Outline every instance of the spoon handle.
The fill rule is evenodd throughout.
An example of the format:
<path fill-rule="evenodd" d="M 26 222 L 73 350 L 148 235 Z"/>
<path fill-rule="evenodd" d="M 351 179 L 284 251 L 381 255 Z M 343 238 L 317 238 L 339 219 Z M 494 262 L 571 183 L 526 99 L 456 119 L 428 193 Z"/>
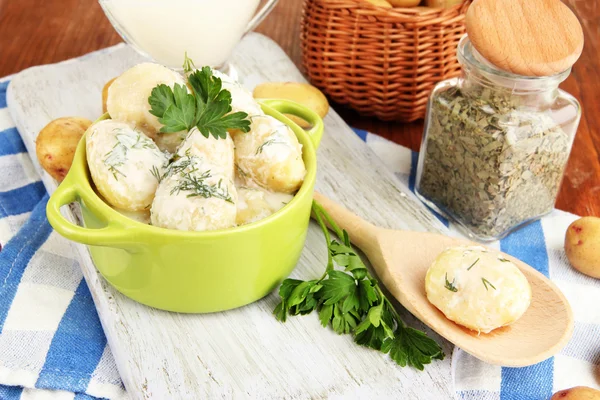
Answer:
<path fill-rule="evenodd" d="M 323 207 L 333 220 L 341 229 L 346 230 L 352 239 L 352 243 L 354 244 L 366 253 L 371 249 L 377 246 L 377 239 L 376 235 L 379 228 L 366 221 L 342 206 L 318 192 L 314 192 L 314 200 Z"/>

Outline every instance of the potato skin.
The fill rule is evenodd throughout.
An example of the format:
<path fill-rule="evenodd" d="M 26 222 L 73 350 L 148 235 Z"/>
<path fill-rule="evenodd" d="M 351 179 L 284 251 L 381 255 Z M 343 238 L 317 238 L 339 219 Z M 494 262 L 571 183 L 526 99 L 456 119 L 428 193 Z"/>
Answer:
<path fill-rule="evenodd" d="M 568 227 L 565 238 L 565 252 L 572 266 L 579 271 L 589 276 L 600 279 L 600 218 L 594 217 L 584 217 L 575 221 Z"/>
<path fill-rule="evenodd" d="M 309 84 L 294 82 L 282 82 L 280 83 L 272 82 L 260 84 L 256 86 L 253 92 L 255 98 L 287 99 L 294 101 L 307 107 L 314 111 L 321 117 L 325 117 L 329 110 L 329 105 L 326 97 L 319 89 Z M 303 128 L 311 127 L 307 122 L 298 117 L 286 115 Z"/>
<path fill-rule="evenodd" d="M 92 123 L 90 120 L 79 117 L 63 117 L 54 120 L 49 123 L 40 131 L 36 140 L 36 152 L 38 160 L 43 169 L 47 172 L 55 179 L 60 182 L 64 179 L 71 166 L 78 143 L 85 132 Z"/>
<path fill-rule="evenodd" d="M 384 0 L 364 0 L 376 6 L 377 6 L 385 8 L 392 8 L 392 6 L 388 1 Z"/>
<path fill-rule="evenodd" d="M 600 391 L 588 387 L 582 386 L 578 386 L 571 388 L 567 389 L 556 392 L 551 398 L 551 400 L 600 400 Z"/>
<path fill-rule="evenodd" d="M 108 90 L 111 85 L 118 77 L 115 77 L 107 82 L 104 86 L 102 92 L 102 112 L 105 113 L 107 112 L 107 106 Z"/>
<path fill-rule="evenodd" d="M 392 4 L 393 7 L 414 7 L 419 5 L 420 1 L 421 0 L 387 0 L 388 2 Z"/>

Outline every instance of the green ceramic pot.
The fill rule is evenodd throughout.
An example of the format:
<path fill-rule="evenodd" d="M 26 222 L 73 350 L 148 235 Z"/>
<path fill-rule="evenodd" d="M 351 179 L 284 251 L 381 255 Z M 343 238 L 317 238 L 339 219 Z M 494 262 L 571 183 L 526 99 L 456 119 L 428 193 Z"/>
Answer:
<path fill-rule="evenodd" d="M 289 125 L 303 146 L 303 157 L 307 171 L 303 185 L 293 199 L 279 211 L 264 219 L 244 226 L 216 231 L 194 232 L 172 230 L 146 225 L 128 218 L 115 211 L 100 198 L 93 187 L 86 160 L 85 136 L 79 143 L 70 172 L 51 197 L 47 206 L 47 215 L 50 223 L 58 233 L 70 240 L 88 245 L 95 265 L 104 278 L 121 293 L 141 303 L 164 310 L 191 313 L 215 312 L 239 307 L 258 300 L 273 290 L 294 269 L 303 248 L 308 227 L 317 168 L 316 150 L 323 132 L 323 122 L 317 114 L 299 104 L 282 100 L 263 100 L 261 104 L 265 113 Z M 60 207 L 77 200 L 81 205 L 84 227 L 74 225 L 60 214 Z M 313 128 L 306 132 L 282 114 L 294 114 L 310 122 Z"/>

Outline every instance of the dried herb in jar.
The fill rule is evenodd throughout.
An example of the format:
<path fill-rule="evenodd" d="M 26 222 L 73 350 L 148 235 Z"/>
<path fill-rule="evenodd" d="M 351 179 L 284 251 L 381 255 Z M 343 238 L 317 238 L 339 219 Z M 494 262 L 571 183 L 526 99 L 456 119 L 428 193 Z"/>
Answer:
<path fill-rule="evenodd" d="M 431 99 L 429 125 L 425 144 L 422 170 L 417 189 L 419 193 L 433 203 L 442 211 L 456 219 L 472 232 L 482 238 L 494 238 L 520 224 L 544 215 L 552 210 L 569 154 L 571 141 L 568 136 L 546 111 L 521 105 L 523 98 L 511 94 L 510 90 L 491 89 L 483 85 L 469 88 L 464 93 L 458 86 L 434 93 Z"/>

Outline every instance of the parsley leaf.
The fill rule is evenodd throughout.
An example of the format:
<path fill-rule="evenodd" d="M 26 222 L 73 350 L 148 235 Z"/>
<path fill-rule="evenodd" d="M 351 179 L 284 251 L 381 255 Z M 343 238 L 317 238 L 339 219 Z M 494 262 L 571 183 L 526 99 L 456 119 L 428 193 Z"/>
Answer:
<path fill-rule="evenodd" d="M 148 100 L 151 106 L 150 113 L 158 118 L 162 118 L 168 107 L 175 104 L 174 94 L 172 89 L 168 86 L 164 84 L 160 84 L 152 89 L 151 94 Z"/>
<path fill-rule="evenodd" d="M 343 272 L 334 270 L 328 272 L 329 279 L 323 281 L 323 289 L 322 298 L 325 305 L 335 304 L 349 295 L 355 290 L 356 286 L 354 278 Z"/>
<path fill-rule="evenodd" d="M 222 83 L 220 78 L 213 76 L 211 67 L 204 67 L 200 70 L 190 71 L 194 63 L 186 57 L 186 72 L 191 72 L 187 79 L 193 93 L 188 92 L 187 86 L 175 84 L 173 89 L 166 85 L 160 84 L 153 89 L 148 100 L 151 107 L 150 113 L 158 118 L 160 123 L 164 125 L 160 130 L 161 133 L 171 133 L 191 129 L 195 127 L 207 138 L 211 135 L 216 138 L 227 138 L 227 130 L 239 130 L 247 133 L 250 129 L 250 122 L 247 113 L 241 112 L 231 113 L 231 94 L 228 90 L 222 89 Z"/>
<path fill-rule="evenodd" d="M 186 86 L 175 84 L 173 93 L 174 103 L 168 106 L 159 122 L 164 125 L 159 131 L 163 133 L 168 133 L 177 132 L 190 129 L 189 127 L 195 124 L 196 103 L 193 95 L 187 93 Z"/>
<path fill-rule="evenodd" d="M 325 271 L 320 279 L 307 281 L 292 279 L 284 280 L 279 290 L 281 301 L 275 308 L 274 313 L 277 319 L 284 323 L 288 315 L 306 314 L 317 310 L 322 327 L 330 326 L 337 334 L 352 334 L 356 343 L 388 354 L 399 365 L 403 367 L 409 365 L 420 370 L 435 359 L 443 359 L 444 355 L 440 346 L 432 339 L 422 332 L 406 326 L 390 301 L 386 298 L 377 282 L 369 273 L 366 266 L 352 247 L 347 232 L 340 229 L 318 203 L 313 202 L 313 212 L 324 233 L 328 246 L 328 261 Z M 328 223 L 341 241 L 331 240 L 326 224 Z M 344 269 L 339 271 L 336 266 Z"/>
<path fill-rule="evenodd" d="M 394 333 L 394 339 L 385 339 L 381 351 L 385 353 L 389 353 L 391 358 L 402 367 L 410 365 L 419 370 L 423 370 L 425 365 L 431 363 L 433 359 L 441 360 L 444 356 L 441 350 L 435 341 L 427 336 L 425 333 L 409 327 L 399 327 Z"/>

